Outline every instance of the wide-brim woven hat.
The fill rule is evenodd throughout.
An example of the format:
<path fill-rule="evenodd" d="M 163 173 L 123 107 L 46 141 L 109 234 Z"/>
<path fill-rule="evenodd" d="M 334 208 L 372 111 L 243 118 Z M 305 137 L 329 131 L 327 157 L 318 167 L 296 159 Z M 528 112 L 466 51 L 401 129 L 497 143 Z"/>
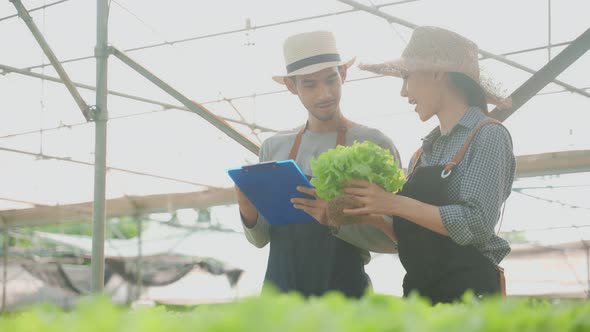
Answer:
<path fill-rule="evenodd" d="M 511 108 L 511 99 L 501 96 L 499 85 L 488 78 L 481 78 L 478 55 L 478 46 L 470 40 L 454 32 L 439 27 L 421 26 L 414 30 L 410 40 L 400 58 L 382 63 L 376 64 L 360 64 L 358 68 L 379 74 L 399 77 L 403 77 L 407 72 L 418 71 L 431 71 L 458 72 L 464 74 L 479 84 L 485 90 L 487 102 L 503 109 Z"/>
<path fill-rule="evenodd" d="M 286 67 L 286 72 L 281 75 L 271 77 L 277 82 L 281 84 L 285 84 L 285 78 L 290 76 L 311 74 L 330 67 L 345 65 L 348 69 L 355 62 L 355 57 L 346 61 L 342 60 L 336 44 L 334 34 L 328 31 L 314 31 L 299 34 L 288 37 L 285 41 L 283 46 L 283 50 Z"/>

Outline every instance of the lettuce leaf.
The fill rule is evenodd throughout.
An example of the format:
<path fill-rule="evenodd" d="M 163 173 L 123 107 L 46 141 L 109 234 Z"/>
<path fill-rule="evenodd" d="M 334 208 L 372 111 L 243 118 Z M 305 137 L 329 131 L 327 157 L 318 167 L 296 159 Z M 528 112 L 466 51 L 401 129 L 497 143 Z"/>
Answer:
<path fill-rule="evenodd" d="M 363 179 L 376 184 L 383 188 L 389 192 L 395 192 L 402 188 L 405 181 L 405 177 L 402 169 L 395 163 L 389 150 L 382 148 L 374 143 L 369 141 L 360 142 L 356 141 L 350 146 L 338 146 L 323 153 L 316 159 L 311 159 L 311 166 L 313 177 L 311 183 L 316 189 L 317 196 L 325 200 L 330 200 L 342 194 L 341 188 L 344 181 L 355 179 Z"/>

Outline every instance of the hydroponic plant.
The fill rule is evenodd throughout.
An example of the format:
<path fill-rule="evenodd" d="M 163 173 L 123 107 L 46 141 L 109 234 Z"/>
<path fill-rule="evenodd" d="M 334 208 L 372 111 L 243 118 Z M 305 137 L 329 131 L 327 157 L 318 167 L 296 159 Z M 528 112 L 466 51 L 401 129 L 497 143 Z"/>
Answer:
<path fill-rule="evenodd" d="M 343 193 L 341 189 L 345 181 L 356 179 L 363 179 L 376 184 L 388 191 L 393 193 L 401 189 L 405 181 L 403 170 L 395 163 L 390 151 L 381 147 L 370 141 L 356 142 L 350 146 L 338 146 L 323 153 L 316 159 L 312 159 L 311 166 L 313 177 L 311 183 L 316 189 L 317 196 L 329 202 L 328 211 L 329 219 L 339 224 L 347 224 L 360 222 L 359 216 L 346 215 L 342 213 L 342 209 L 358 207 L 358 204 Z"/>

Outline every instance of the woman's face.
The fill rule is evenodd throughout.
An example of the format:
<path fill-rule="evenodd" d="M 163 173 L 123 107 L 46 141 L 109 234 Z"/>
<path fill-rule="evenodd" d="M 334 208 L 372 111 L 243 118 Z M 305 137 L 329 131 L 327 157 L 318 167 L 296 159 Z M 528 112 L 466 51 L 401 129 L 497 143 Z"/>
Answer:
<path fill-rule="evenodd" d="M 442 93 L 442 82 L 445 82 L 442 78 L 442 73 L 418 71 L 413 71 L 411 72 L 407 72 L 403 77 L 403 85 L 400 93 L 402 97 L 407 97 L 410 104 L 415 105 L 415 113 L 416 111 L 422 121 L 428 121 L 433 115 L 437 114 L 440 108 Z"/>

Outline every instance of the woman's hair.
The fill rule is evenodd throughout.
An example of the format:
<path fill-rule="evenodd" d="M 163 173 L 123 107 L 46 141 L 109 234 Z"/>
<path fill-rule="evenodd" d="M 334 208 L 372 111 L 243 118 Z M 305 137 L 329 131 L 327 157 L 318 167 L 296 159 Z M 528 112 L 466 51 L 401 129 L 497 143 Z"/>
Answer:
<path fill-rule="evenodd" d="M 472 107 L 478 107 L 487 114 L 488 110 L 486 99 L 486 94 L 483 88 L 476 82 L 465 74 L 457 72 L 449 72 L 448 74 L 449 80 L 452 86 L 458 90 L 464 97 L 468 105 Z"/>

